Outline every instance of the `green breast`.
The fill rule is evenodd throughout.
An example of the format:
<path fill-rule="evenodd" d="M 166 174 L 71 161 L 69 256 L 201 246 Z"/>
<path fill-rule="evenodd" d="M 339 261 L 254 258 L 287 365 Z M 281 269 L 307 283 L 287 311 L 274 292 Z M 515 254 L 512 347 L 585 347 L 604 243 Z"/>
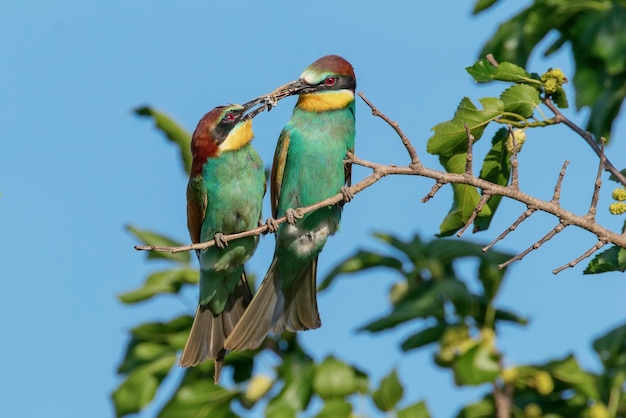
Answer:
<path fill-rule="evenodd" d="M 256 227 L 260 216 L 265 185 L 265 177 L 263 163 L 259 155 L 249 144 L 240 149 L 222 153 L 218 158 L 210 159 L 204 164 L 202 173 L 204 186 L 207 197 L 207 209 L 201 232 L 202 241 L 212 238 L 217 231 L 225 234 L 239 232 Z"/>

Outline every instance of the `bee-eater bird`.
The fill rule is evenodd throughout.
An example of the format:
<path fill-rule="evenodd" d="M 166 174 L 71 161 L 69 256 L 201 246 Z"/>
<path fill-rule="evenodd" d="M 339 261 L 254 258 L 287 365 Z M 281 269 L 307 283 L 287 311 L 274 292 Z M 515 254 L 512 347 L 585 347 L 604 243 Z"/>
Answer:
<path fill-rule="evenodd" d="M 356 79 L 352 65 L 340 56 L 330 55 L 319 59 L 306 68 L 299 79 L 278 89 L 274 93 L 298 93 L 299 97 L 291 118 L 280 134 L 275 154 L 271 175 L 271 201 L 273 218 L 287 216 L 288 221 L 277 228 L 274 258 L 255 296 L 237 325 L 224 344 L 229 351 L 257 348 L 269 331 L 279 332 L 285 329 L 292 331 L 314 329 L 321 326 L 316 297 L 316 281 L 317 259 L 329 236 L 334 234 L 339 226 L 342 204 L 322 208 L 296 219 L 294 209 L 315 204 L 340 192 L 347 194 L 346 184 L 350 184 L 351 166 L 344 163 L 348 151 L 353 151 L 355 132 L 355 100 Z"/>
<path fill-rule="evenodd" d="M 258 241 L 258 236 L 242 238 L 228 243 L 224 242 L 223 235 L 251 229 L 259 225 L 266 184 L 263 162 L 250 143 L 253 138 L 252 120 L 243 115 L 249 109 L 239 105 L 217 107 L 203 116 L 193 134 L 191 144 L 192 164 L 187 191 L 187 222 L 192 243 L 204 242 L 215 238 L 216 246 L 197 251 L 200 267 L 200 281 L 199 303 L 191 330 L 180 360 L 182 367 L 194 366 L 209 358 L 215 361 L 214 381 L 218 382 L 225 355 L 224 341 L 239 320 L 252 297 L 244 271 L 244 263 L 255 251 Z"/>

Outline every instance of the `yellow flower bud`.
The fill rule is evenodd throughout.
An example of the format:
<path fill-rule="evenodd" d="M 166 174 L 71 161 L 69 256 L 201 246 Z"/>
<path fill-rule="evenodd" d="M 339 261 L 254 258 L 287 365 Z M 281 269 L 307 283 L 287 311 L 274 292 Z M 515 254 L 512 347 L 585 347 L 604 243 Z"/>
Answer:
<path fill-rule="evenodd" d="M 551 393 L 554 388 L 554 384 L 553 380 L 551 376 L 548 372 L 542 371 L 538 371 L 535 375 L 535 386 L 539 394 L 543 395 L 547 395 Z"/>
<path fill-rule="evenodd" d="M 501 374 L 501 376 L 502 380 L 506 383 L 513 383 L 518 379 L 519 375 L 519 371 L 516 367 L 512 367 L 510 368 L 504 369 Z"/>
<path fill-rule="evenodd" d="M 589 413 L 589 417 L 592 418 L 608 418 L 609 416 L 608 410 L 606 406 L 604 404 L 596 403 L 590 408 Z"/>
<path fill-rule="evenodd" d="M 614 200 L 621 201 L 626 201 L 626 189 L 624 188 L 616 188 L 612 193 L 612 197 Z"/>
<path fill-rule="evenodd" d="M 609 212 L 612 214 L 616 215 L 620 215 L 624 213 L 626 213 L 626 203 L 622 202 L 617 202 L 609 205 Z"/>
<path fill-rule="evenodd" d="M 513 136 L 509 133 L 506 144 L 507 151 L 512 154 L 514 149 L 513 140 L 514 135 L 516 148 L 518 153 L 520 152 L 523 145 L 526 139 L 526 135 L 524 130 L 520 130 L 516 129 L 517 130 L 513 130 Z"/>
<path fill-rule="evenodd" d="M 268 376 L 264 375 L 257 375 L 252 378 L 246 390 L 245 395 L 245 399 L 253 403 L 254 403 L 263 397 L 270 390 L 273 383 L 272 379 Z"/>
<path fill-rule="evenodd" d="M 525 407 L 523 412 L 525 418 L 540 418 L 542 415 L 542 411 L 539 405 L 538 405 L 534 403 L 530 403 Z"/>
<path fill-rule="evenodd" d="M 560 69 L 556 68 L 548 71 L 541 76 L 541 80 L 544 84 L 544 89 L 547 94 L 552 94 L 556 93 L 559 87 L 568 81 L 564 74 Z"/>

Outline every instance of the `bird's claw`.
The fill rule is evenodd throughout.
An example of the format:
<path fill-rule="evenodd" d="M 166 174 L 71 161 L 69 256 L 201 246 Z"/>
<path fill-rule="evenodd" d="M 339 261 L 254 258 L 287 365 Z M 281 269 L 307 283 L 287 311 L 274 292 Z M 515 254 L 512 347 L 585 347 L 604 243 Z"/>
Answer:
<path fill-rule="evenodd" d="M 228 242 L 223 233 L 219 233 L 219 232 L 214 235 L 215 244 L 218 248 L 222 249 L 225 248 L 228 244 Z"/>
<path fill-rule="evenodd" d="M 269 218 L 268 218 L 265 224 L 267 227 L 267 233 L 275 233 L 277 230 L 279 225 L 275 219 L 271 217 Z"/>
<path fill-rule="evenodd" d="M 285 215 L 287 222 L 291 225 L 295 225 L 297 219 L 301 219 L 304 215 L 299 211 L 290 208 L 286 210 Z"/>
<path fill-rule="evenodd" d="M 343 196 L 344 201 L 345 203 L 349 202 L 354 198 L 354 194 L 351 192 L 350 188 L 346 186 L 342 186 L 340 190 L 340 192 Z"/>

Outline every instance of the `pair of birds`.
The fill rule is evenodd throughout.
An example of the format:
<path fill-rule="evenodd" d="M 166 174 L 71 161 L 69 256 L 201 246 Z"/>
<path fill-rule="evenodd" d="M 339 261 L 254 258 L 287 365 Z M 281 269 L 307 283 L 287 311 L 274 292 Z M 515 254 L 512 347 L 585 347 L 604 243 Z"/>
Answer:
<path fill-rule="evenodd" d="M 278 332 L 314 329 L 321 326 L 316 297 L 316 281 L 317 259 L 329 236 L 337 231 L 341 215 L 341 204 L 325 207 L 298 218 L 292 209 L 314 204 L 338 193 L 350 182 L 350 166 L 343 163 L 347 153 L 354 149 L 356 78 L 351 64 L 337 55 L 327 55 L 312 63 L 297 80 L 280 87 L 272 93 L 273 97 L 299 96 L 291 118 L 280 134 L 275 152 L 270 181 L 272 215 L 275 219 L 287 215 L 288 222 L 277 227 L 274 259 L 253 299 L 242 264 L 252 256 L 258 242 L 258 236 L 242 238 L 226 244 L 221 236 L 251 229 L 259 225 L 266 186 L 263 162 L 250 143 L 252 139 L 252 114 L 245 113 L 261 101 L 252 101 L 243 106 L 235 105 L 217 107 L 202 117 L 193 135 L 191 145 L 193 160 L 187 191 L 187 212 L 189 232 L 193 243 L 215 239 L 217 245 L 198 252 L 200 267 L 200 286 L 199 303 L 189 337 L 180 360 L 182 367 L 194 366 L 208 359 L 215 360 L 214 380 L 218 382 L 226 351 L 253 349 L 260 345 L 269 331 Z"/>

